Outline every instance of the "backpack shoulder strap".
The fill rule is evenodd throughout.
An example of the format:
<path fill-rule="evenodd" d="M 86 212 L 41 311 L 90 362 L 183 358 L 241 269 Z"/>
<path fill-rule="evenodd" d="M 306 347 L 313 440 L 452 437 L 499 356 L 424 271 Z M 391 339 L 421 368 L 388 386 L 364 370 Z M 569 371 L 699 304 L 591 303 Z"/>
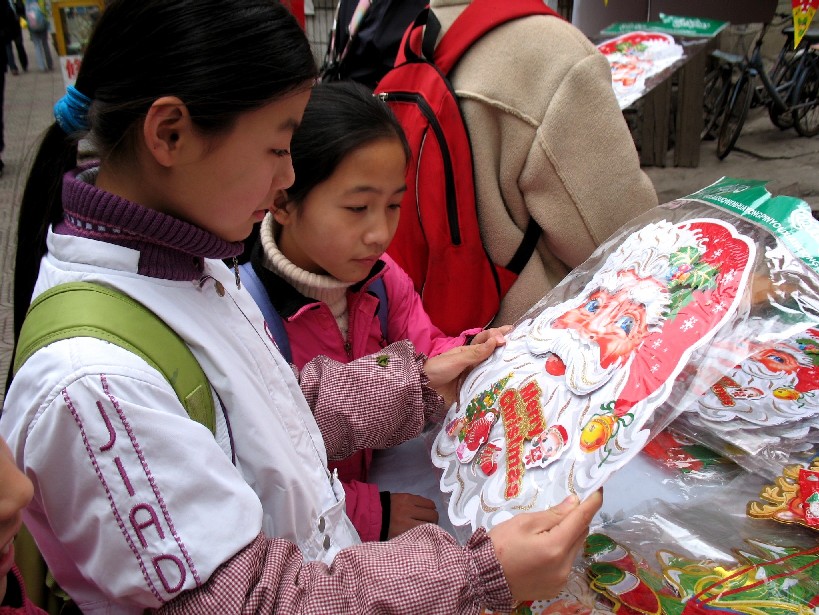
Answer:
<path fill-rule="evenodd" d="M 37 297 L 28 310 L 18 342 L 13 365 L 14 374 L 38 350 L 54 342 L 73 337 L 94 337 L 117 345 L 139 356 L 160 372 L 171 385 L 190 417 L 215 432 L 215 406 L 209 383 L 199 363 L 179 335 L 148 308 L 121 292 L 96 284 L 85 282 L 74 282 L 55 286 Z"/>
<path fill-rule="evenodd" d="M 542 231 L 535 219 L 531 217 L 528 223 L 521 243 L 512 258 L 506 266 L 507 269 L 518 275 L 520 274 L 534 253 Z"/>
<path fill-rule="evenodd" d="M 560 17 L 557 13 L 544 4 L 544 0 L 473 0 L 454 22 L 444 35 L 439 44 L 435 47 L 434 62 L 443 73 L 447 74 L 471 45 L 489 31 L 502 24 L 512 20 L 531 15 L 548 15 Z"/>
<path fill-rule="evenodd" d="M 383 277 L 379 277 L 370 285 L 369 289 L 376 295 L 379 300 L 379 305 L 377 313 L 380 323 L 382 334 L 385 340 L 388 340 L 388 301 L 385 283 L 384 282 Z"/>
<path fill-rule="evenodd" d="M 242 281 L 261 311 L 270 332 L 280 352 L 288 363 L 292 363 L 292 354 L 287 333 L 282 319 L 272 304 L 265 288 L 255 271 L 250 260 L 239 266 Z"/>

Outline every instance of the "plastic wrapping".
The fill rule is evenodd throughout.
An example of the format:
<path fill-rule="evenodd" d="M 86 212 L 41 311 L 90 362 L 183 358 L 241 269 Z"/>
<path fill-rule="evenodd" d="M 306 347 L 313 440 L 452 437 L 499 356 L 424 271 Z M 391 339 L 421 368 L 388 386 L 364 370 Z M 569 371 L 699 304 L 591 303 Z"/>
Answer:
<path fill-rule="evenodd" d="M 674 423 L 676 429 L 719 450 L 747 469 L 769 477 L 777 476 L 787 466 L 808 461 L 819 452 L 819 335 L 819 329 L 808 327 L 783 340 L 764 344 L 749 357 L 729 370 Z"/>
<path fill-rule="evenodd" d="M 744 503 L 763 488 L 763 478 L 744 472 L 720 490 L 708 490 L 698 500 L 672 503 L 657 499 L 642 499 L 627 515 L 615 521 L 594 525 L 564 590 L 555 599 L 522 603 L 513 613 L 518 615 L 567 614 L 580 615 L 649 615 L 701 615 L 718 613 L 737 615 L 778 615 L 793 614 L 814 615 L 819 607 L 819 538 L 807 529 L 746 517 Z"/>
<path fill-rule="evenodd" d="M 802 529 L 745 517 L 743 504 L 760 486 L 759 479 L 746 474 L 736 480 L 722 495 L 681 507 L 655 501 L 644 502 L 642 510 L 617 523 L 599 529 L 586 540 L 585 555 L 587 578 L 592 589 L 607 600 L 617 613 L 663 613 L 669 615 L 724 613 L 756 615 L 794 613 L 813 614 L 819 605 L 819 545 L 814 534 Z"/>
<path fill-rule="evenodd" d="M 711 481 L 718 476 L 729 476 L 733 478 L 741 469 L 729 459 L 723 456 L 709 448 L 690 439 L 675 430 L 671 426 L 663 430 L 650 441 L 644 448 L 642 452 L 657 464 L 666 469 L 681 476 L 689 477 L 694 481 Z"/>
<path fill-rule="evenodd" d="M 690 196 L 656 207 L 620 230 L 519 320 L 507 337 L 507 343 L 469 374 L 432 445 L 431 461 L 443 470 L 440 485 L 447 498 L 451 524 L 467 533 L 480 526 L 490 528 L 520 511 L 549 508 L 573 493 L 583 498 L 601 486 L 611 474 L 623 466 L 682 411 L 693 406 L 726 372 L 758 351 L 761 346 L 785 340 L 819 323 L 819 252 L 816 248 L 819 226 L 805 203 L 788 197 L 771 198 L 760 181 L 724 179 Z"/>

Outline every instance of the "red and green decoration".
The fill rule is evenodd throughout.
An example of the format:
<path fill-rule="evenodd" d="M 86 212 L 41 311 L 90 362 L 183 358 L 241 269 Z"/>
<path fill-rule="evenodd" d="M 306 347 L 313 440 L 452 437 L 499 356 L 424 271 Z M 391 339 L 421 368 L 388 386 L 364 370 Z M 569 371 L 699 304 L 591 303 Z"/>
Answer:
<path fill-rule="evenodd" d="M 792 9 L 794 29 L 794 48 L 797 48 L 803 36 L 809 28 L 815 14 L 819 8 L 819 0 L 792 0 Z"/>
<path fill-rule="evenodd" d="M 815 613 L 819 605 L 819 547 L 806 550 L 796 547 L 783 547 L 756 541 L 747 541 L 752 550 L 736 552 L 737 566 L 724 566 L 712 561 L 700 561 L 665 550 L 659 550 L 656 555 L 663 572 L 656 572 L 638 555 L 605 535 L 592 533 L 587 540 L 584 555 L 588 563 L 587 572 L 591 588 L 613 603 L 617 615 L 780 615 L 800 613 Z"/>
<path fill-rule="evenodd" d="M 658 329 L 650 332 L 644 339 L 633 360 L 626 383 L 615 403 L 614 416 L 621 417 L 665 383 L 672 381 L 691 352 L 722 325 L 741 293 L 751 261 L 750 255 L 751 245 L 745 236 L 735 234 L 734 228 L 712 220 L 698 220 L 688 226 L 701 237 L 703 249 L 699 250 L 694 246 L 683 248 L 671 255 L 666 280 L 670 297 L 664 321 Z"/>
<path fill-rule="evenodd" d="M 603 461 L 608 458 L 613 440 L 621 429 L 629 427 L 635 418 L 632 409 L 649 395 L 674 377 L 686 355 L 720 323 L 740 292 L 739 284 L 749 263 L 749 244 L 744 238 L 733 235 L 730 227 L 704 220 L 691 223 L 692 230 L 699 232 L 705 247 L 686 246 L 669 255 L 669 268 L 663 281 L 668 286 L 669 302 L 661 327 L 647 335 L 636 354 L 625 385 L 617 400 L 600 406 L 600 410 L 581 428 L 580 445 L 583 451 L 589 453 L 602 448 L 606 451 Z"/>
<path fill-rule="evenodd" d="M 819 524 L 806 518 L 806 500 L 817 493 L 817 481 L 809 480 L 809 476 L 819 480 L 819 457 L 814 457 L 805 467 L 800 464 L 787 465 L 773 483 L 765 485 L 760 492 L 759 501 L 751 501 L 747 504 L 746 511 L 747 516 L 753 519 L 771 520 L 784 524 L 796 524 L 819 530 Z"/>
<path fill-rule="evenodd" d="M 605 55 L 621 54 L 626 55 L 641 53 L 645 51 L 649 48 L 649 44 L 662 44 L 666 45 L 673 42 L 673 37 L 663 33 L 655 33 L 644 31 L 637 31 L 635 32 L 629 32 L 610 41 L 599 44 L 598 49 Z"/>
<path fill-rule="evenodd" d="M 465 438 L 472 423 L 480 419 L 494 407 L 499 397 L 505 389 L 506 385 L 512 377 L 511 372 L 509 375 L 492 384 L 490 388 L 476 395 L 468 404 L 465 411 L 465 416 L 449 428 L 453 430 L 450 435 L 457 433 L 458 440 L 462 442 Z"/>
<path fill-rule="evenodd" d="M 643 449 L 644 453 L 660 462 L 666 467 L 678 470 L 682 474 L 704 471 L 713 467 L 731 464 L 730 460 L 702 445 L 688 440 L 667 429 L 662 431 L 650 441 Z"/>
<path fill-rule="evenodd" d="M 716 288 L 716 277 L 719 272 L 717 267 L 704 261 L 701 257 L 701 253 L 696 247 L 687 246 L 672 254 L 669 258 L 670 271 L 667 278 L 670 301 L 666 316 L 670 319 L 676 318 L 680 310 L 691 302 L 694 297 L 694 291 L 702 292 Z"/>

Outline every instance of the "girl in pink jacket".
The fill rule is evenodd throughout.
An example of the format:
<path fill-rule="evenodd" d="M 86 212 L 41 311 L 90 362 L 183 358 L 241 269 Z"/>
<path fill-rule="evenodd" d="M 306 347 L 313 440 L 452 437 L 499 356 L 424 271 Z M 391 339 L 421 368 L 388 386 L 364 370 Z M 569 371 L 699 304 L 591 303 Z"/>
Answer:
<path fill-rule="evenodd" d="M 315 87 L 291 146 L 295 181 L 263 221 L 249 263 L 257 279 L 247 280 L 250 291 L 257 283 L 260 293 L 254 293 L 284 355 L 298 368 L 320 354 L 344 363 L 377 352 L 393 341 L 409 339 L 419 352 L 432 356 L 459 345 L 488 338 L 490 331 L 469 330 L 454 338 L 445 335 L 431 323 L 408 275 L 384 253 L 398 228 L 409 151 L 403 132 L 386 104 L 364 87 L 352 82 L 324 83 Z M 418 495 L 380 492 L 375 484 L 366 482 L 373 450 L 363 450 L 350 457 L 330 463 L 330 470 L 337 469 L 346 491 L 347 512 L 363 541 L 384 540 L 420 524 L 439 520 L 433 502 Z"/>

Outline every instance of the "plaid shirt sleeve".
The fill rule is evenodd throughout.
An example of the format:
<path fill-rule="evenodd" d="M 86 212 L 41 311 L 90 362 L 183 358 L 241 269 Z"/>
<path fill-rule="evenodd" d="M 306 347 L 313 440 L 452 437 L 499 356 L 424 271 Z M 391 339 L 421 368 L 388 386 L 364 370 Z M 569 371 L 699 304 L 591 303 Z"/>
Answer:
<path fill-rule="evenodd" d="M 357 450 L 365 448 L 386 448 L 394 446 L 419 434 L 428 420 L 440 420 L 443 413 L 443 400 L 429 385 L 429 381 L 422 368 L 427 356 L 416 353 L 410 341 L 392 343 L 381 351 L 344 364 L 322 356 L 317 357 L 303 367 L 299 379 L 301 387 L 321 431 L 330 460 L 344 459 Z"/>
<path fill-rule="evenodd" d="M 330 566 L 317 562 L 304 562 L 300 553 L 292 543 L 279 539 L 268 539 L 261 534 L 244 549 L 214 572 L 208 581 L 197 589 L 186 592 L 156 611 L 163 615 L 197 613 L 297 613 L 304 614 L 349 613 L 380 613 L 477 614 L 483 607 L 502 612 L 511 611 L 515 606 L 489 536 L 481 527 L 464 546 L 458 545 L 451 536 L 436 526 L 427 524 L 412 529 L 391 541 L 367 543 L 341 551 Z"/>

